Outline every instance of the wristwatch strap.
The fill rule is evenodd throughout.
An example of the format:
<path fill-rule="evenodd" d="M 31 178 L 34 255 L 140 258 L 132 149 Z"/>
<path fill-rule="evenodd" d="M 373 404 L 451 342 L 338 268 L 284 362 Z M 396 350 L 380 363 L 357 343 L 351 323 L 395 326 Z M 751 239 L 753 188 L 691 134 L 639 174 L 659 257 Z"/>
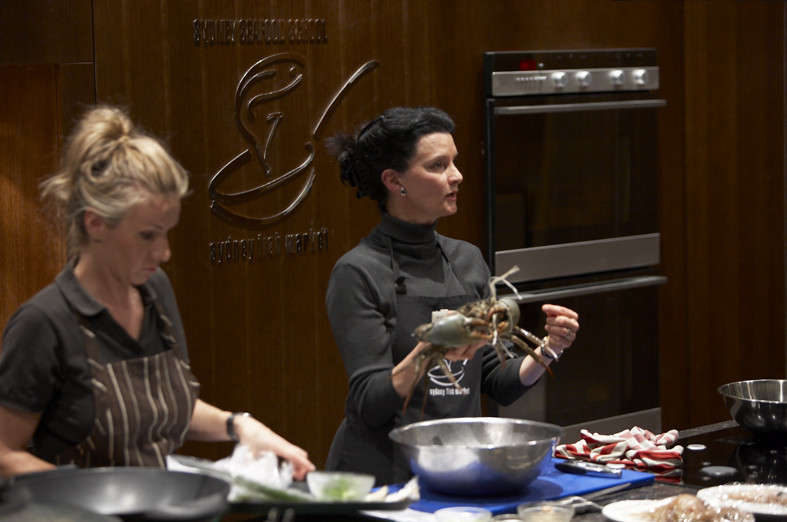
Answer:
<path fill-rule="evenodd" d="M 247 412 L 232 412 L 228 417 L 226 423 L 226 429 L 227 433 L 231 440 L 235 442 L 239 442 L 238 436 L 235 430 L 234 422 L 237 416 L 246 417 L 251 417 L 251 414 Z"/>

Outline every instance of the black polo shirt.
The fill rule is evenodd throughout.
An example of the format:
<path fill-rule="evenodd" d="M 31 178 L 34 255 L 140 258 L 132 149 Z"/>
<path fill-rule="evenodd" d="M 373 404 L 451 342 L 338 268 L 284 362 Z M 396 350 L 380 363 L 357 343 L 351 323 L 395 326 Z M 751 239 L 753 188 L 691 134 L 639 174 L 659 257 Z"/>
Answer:
<path fill-rule="evenodd" d="M 105 364 L 159 353 L 169 348 L 160 336 L 154 302 L 158 301 L 173 326 L 181 357 L 188 361 L 187 347 L 182 323 L 173 290 L 166 274 L 160 269 L 153 274 L 148 282 L 138 287 L 145 309 L 142 330 L 138 341 L 133 339 L 111 316 L 106 308 L 87 293 L 74 275 L 72 262 L 56 277 L 55 281 L 22 305 L 10 319 L 3 334 L 0 356 L 0 404 L 11 409 L 42 413 L 41 421 L 34 435 L 33 453 L 49 461 L 66 446 L 78 443 L 88 435 L 94 422 L 94 399 L 86 357 L 83 335 L 80 330 L 77 313 L 86 317 L 96 337 L 99 354 Z"/>

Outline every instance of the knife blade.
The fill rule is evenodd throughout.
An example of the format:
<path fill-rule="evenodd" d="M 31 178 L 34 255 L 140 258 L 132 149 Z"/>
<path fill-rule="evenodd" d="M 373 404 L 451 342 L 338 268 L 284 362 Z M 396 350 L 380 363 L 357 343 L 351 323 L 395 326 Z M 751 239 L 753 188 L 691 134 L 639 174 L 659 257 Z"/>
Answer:
<path fill-rule="evenodd" d="M 632 483 L 628 482 L 619 484 L 606 488 L 598 490 L 582 495 L 582 497 L 589 500 L 597 498 L 615 492 L 624 490 L 630 487 Z"/>
<path fill-rule="evenodd" d="M 571 496 L 560 499 L 556 502 L 569 505 L 573 507 L 576 514 L 581 514 L 590 511 L 601 511 L 603 507 L 591 500 L 602 496 L 626 489 L 631 486 L 630 482 L 620 484 L 588 493 L 582 496 Z"/>
<path fill-rule="evenodd" d="M 567 460 L 561 462 L 555 463 L 555 468 L 561 471 L 569 473 L 596 476 L 608 478 L 619 478 L 622 473 L 621 469 L 609 467 L 598 463 L 579 460 Z"/>

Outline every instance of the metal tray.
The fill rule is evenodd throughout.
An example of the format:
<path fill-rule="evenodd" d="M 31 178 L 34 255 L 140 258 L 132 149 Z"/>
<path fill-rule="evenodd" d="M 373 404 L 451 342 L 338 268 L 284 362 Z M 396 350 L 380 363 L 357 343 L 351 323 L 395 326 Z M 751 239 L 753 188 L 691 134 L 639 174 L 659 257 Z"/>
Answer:
<path fill-rule="evenodd" d="M 403 501 L 389 502 L 380 501 L 376 502 L 308 502 L 268 501 L 231 503 L 230 513 L 262 515 L 269 515 L 274 508 L 280 516 L 288 510 L 291 510 L 293 515 L 348 515 L 355 514 L 365 511 L 396 510 L 403 510 L 409 507 L 413 500 L 408 499 Z"/>

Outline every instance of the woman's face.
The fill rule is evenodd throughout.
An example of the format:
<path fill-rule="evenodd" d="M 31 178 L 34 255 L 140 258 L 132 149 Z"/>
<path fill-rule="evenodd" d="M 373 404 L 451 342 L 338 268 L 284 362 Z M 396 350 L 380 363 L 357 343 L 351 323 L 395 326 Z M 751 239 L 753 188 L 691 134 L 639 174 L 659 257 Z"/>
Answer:
<path fill-rule="evenodd" d="M 178 222 L 181 204 L 177 196 L 164 197 L 152 196 L 133 206 L 128 214 L 113 228 L 108 229 L 102 243 L 103 261 L 115 278 L 133 285 L 140 285 L 146 282 L 160 264 L 169 260 L 171 254 L 168 241 L 167 234 Z"/>
<path fill-rule="evenodd" d="M 454 162 L 458 154 L 452 135 L 448 133 L 433 133 L 421 137 L 417 143 L 415 155 L 411 159 L 407 170 L 399 176 L 399 182 L 406 191 L 405 197 L 394 193 L 389 195 L 388 211 L 396 217 L 412 223 L 430 224 L 442 217 L 452 215 L 457 211 L 458 186 L 464 178 Z"/>

